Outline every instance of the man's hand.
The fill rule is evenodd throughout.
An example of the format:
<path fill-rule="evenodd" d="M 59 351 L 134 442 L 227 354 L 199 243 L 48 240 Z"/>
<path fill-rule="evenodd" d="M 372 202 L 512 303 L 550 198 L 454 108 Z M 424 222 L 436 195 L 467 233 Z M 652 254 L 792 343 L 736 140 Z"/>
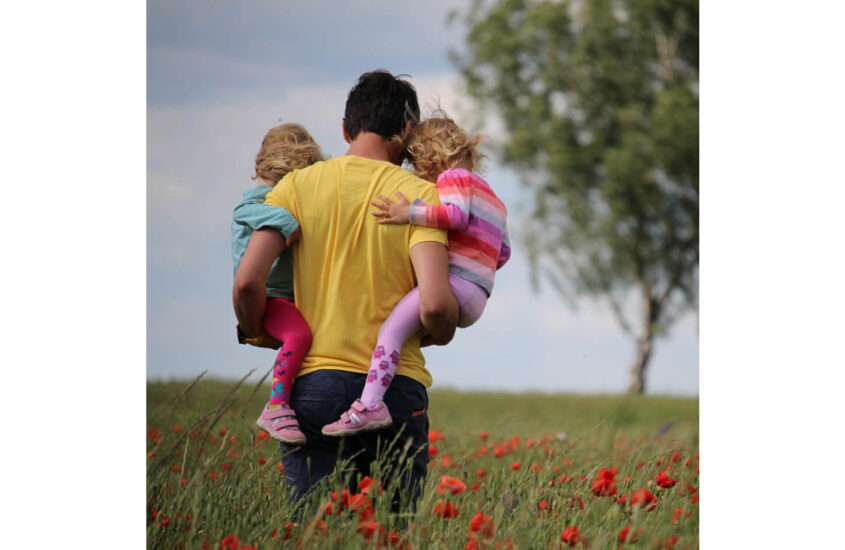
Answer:
<path fill-rule="evenodd" d="M 384 202 L 371 201 L 371 204 L 379 209 L 371 212 L 372 215 L 381 218 L 378 222 L 380 224 L 405 224 L 409 223 L 409 215 L 410 203 L 407 199 L 400 191 L 395 192 L 398 198 L 397 202 L 392 201 L 382 194 L 377 195 Z"/>

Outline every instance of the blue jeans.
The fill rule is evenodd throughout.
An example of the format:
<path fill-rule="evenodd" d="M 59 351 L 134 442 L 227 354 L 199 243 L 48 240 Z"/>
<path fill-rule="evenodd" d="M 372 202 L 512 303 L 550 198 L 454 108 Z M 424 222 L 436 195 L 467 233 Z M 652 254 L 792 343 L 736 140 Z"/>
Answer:
<path fill-rule="evenodd" d="M 370 465 L 377 459 L 377 449 L 382 449 L 402 432 L 394 447 L 401 450 L 410 439 L 411 444 L 407 456 L 413 456 L 411 469 L 401 467 L 395 458 L 389 462 L 383 481 L 385 487 L 396 474 L 403 476 L 397 487 L 407 490 L 405 495 L 393 494 L 393 506 L 395 510 L 407 507 L 414 508 L 427 472 L 428 457 L 428 398 L 425 386 L 407 376 L 396 376 L 384 396 L 384 402 L 388 407 L 394 423 L 387 428 L 344 438 L 323 436 L 321 432 L 322 426 L 336 421 L 360 395 L 365 384 L 366 374 L 324 369 L 297 378 L 293 384 L 291 404 L 295 411 L 300 427 L 307 439 L 306 445 L 297 447 L 280 443 L 287 483 L 295 488 L 293 498 L 301 497 L 314 485 L 334 471 L 339 459 L 351 459 L 354 467 L 361 476 L 371 475 Z M 348 485 L 351 492 L 357 492 L 356 476 L 352 475 Z"/>

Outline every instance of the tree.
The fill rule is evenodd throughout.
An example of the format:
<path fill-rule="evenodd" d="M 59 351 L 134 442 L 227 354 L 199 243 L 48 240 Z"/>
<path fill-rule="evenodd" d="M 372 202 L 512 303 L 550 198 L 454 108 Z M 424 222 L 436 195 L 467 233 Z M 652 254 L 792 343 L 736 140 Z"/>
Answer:
<path fill-rule="evenodd" d="M 665 333 L 680 313 L 697 306 L 698 266 L 698 0 L 601 0 L 563 1 L 499 0 L 492 3 L 475 0 L 463 17 L 468 31 L 466 52 L 451 54 L 470 95 L 500 116 L 507 134 L 502 147 L 503 162 L 514 167 L 534 196 L 534 212 L 528 227 L 526 244 L 534 276 L 550 281 L 564 296 L 577 291 L 608 300 L 621 327 L 636 339 L 636 352 L 628 391 L 642 393 L 655 338 Z M 622 304 L 634 291 L 639 299 L 638 322 L 629 321 Z"/>

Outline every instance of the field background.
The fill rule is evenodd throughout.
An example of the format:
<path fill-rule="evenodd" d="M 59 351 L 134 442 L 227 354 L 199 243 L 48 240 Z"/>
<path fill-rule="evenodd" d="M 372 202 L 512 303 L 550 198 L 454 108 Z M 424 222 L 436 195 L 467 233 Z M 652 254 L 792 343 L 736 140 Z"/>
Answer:
<path fill-rule="evenodd" d="M 338 514 L 337 498 L 331 515 L 323 512 L 341 486 L 338 479 L 295 509 L 288 501 L 277 443 L 262 437 L 254 422 L 269 393 L 269 385 L 201 380 L 197 382 L 147 383 L 147 546 L 153 548 L 285 548 L 290 547 L 351 548 L 386 546 L 417 548 L 552 548 L 567 546 L 598 548 L 629 547 L 633 533 L 640 532 L 632 547 L 698 548 L 698 400 L 686 398 L 468 393 L 440 390 L 430 391 L 431 446 L 435 447 L 419 511 L 411 520 L 388 513 L 386 501 L 372 494 L 372 519 L 348 510 Z M 617 467 L 615 496 L 596 496 L 590 488 L 602 468 Z M 473 519 L 479 512 L 490 517 L 494 527 L 488 539 L 480 535 L 468 540 Z M 653 510 L 630 504 L 630 494 L 646 487 L 659 501 Z M 443 475 L 460 480 L 467 488 L 455 494 L 438 491 Z M 656 483 L 658 474 L 666 468 L 674 486 L 665 488 Z M 629 539 L 621 543 L 620 532 L 629 526 Z M 561 534 L 575 525 L 576 538 Z"/>

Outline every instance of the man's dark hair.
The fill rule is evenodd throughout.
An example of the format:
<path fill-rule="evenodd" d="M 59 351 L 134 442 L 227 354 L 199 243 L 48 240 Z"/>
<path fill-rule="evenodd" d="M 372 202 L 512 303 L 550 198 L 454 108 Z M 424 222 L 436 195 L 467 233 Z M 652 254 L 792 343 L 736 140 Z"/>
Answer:
<path fill-rule="evenodd" d="M 344 119 L 346 132 L 353 141 L 361 131 L 376 133 L 385 139 L 389 139 L 401 133 L 408 122 L 415 124 L 419 121 L 420 112 L 415 88 L 408 82 L 401 79 L 402 75 L 395 76 L 383 69 L 361 74 L 357 83 L 350 91 L 346 103 Z"/>

